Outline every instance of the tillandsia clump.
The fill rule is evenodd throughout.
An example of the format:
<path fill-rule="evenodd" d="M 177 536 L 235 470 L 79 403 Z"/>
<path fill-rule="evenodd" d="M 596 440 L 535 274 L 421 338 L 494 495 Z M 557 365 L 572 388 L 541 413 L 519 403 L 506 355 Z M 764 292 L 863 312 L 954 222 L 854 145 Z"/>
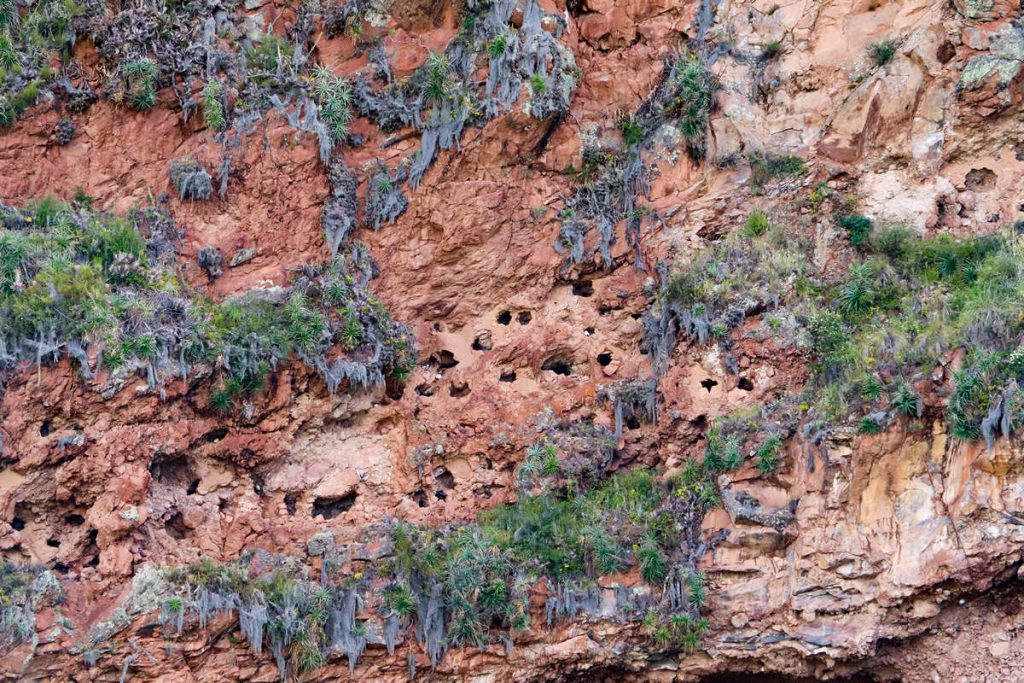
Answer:
<path fill-rule="evenodd" d="M 538 446 L 549 455 L 535 477 L 560 482 L 555 486 L 541 486 L 538 493 L 523 491 L 518 501 L 484 513 L 475 521 L 436 529 L 399 522 L 390 524 L 393 550 L 376 561 L 350 560 L 343 567 L 327 545 L 319 578 L 313 579 L 296 562 L 258 551 L 226 566 L 208 561 L 165 573 L 170 586 L 160 618 L 171 637 L 227 613 L 236 617 L 242 635 L 256 653 L 270 649 L 283 676 L 315 668 L 337 654 L 345 654 L 354 669 L 371 631 L 380 632 L 390 653 L 398 641 L 413 634 L 435 666 L 452 647 L 482 647 L 498 641 L 512 648 L 516 633 L 530 626 L 529 593 L 542 577 L 552 589 L 545 608 L 546 623 L 600 616 L 610 599 L 594 582 L 598 577 L 634 568 L 651 589 L 636 590 L 623 586 L 613 589 L 617 619 L 642 623 L 664 650 L 693 649 L 709 624 L 699 615 L 706 599 L 704 577 L 694 569 L 700 550 L 700 521 L 707 506 L 717 500 L 707 476 L 688 471 L 671 481 L 659 482 L 650 471 L 638 469 L 614 475 L 578 478 L 574 467 L 563 469 L 562 443 L 587 441 L 587 428 L 572 428 Z M 364 621 L 355 617 L 357 613 L 371 615 Z"/>
<path fill-rule="evenodd" d="M 626 240 L 635 253 L 634 264 L 643 269 L 644 261 L 640 246 L 644 225 L 657 225 L 661 216 L 640 202 L 649 196 L 652 171 L 646 160 L 654 137 L 666 124 L 678 130 L 689 154 L 697 161 L 704 157 L 709 117 L 715 106 L 719 83 L 699 56 L 688 53 L 675 55 L 666 61 L 660 82 L 635 113 L 620 118 L 617 125 L 625 147 L 615 153 L 597 146 L 585 147 L 583 151 L 584 171 L 575 173 L 579 181 L 570 196 L 563 196 L 562 224 L 555 247 L 558 252 L 567 254 L 565 267 L 585 262 L 593 253 L 587 249 L 590 233 L 597 232 L 597 253 L 604 268 L 610 268 L 614 263 L 611 250 L 617 239 L 615 231 L 624 222 Z"/>
<path fill-rule="evenodd" d="M 254 291 L 218 304 L 190 292 L 174 272 L 173 255 L 178 233 L 170 217 L 155 209 L 138 209 L 123 217 L 93 211 L 81 203 L 67 204 L 47 198 L 25 209 L 0 208 L 0 367 L 9 368 L 26 359 L 40 364 L 68 356 L 76 360 L 84 377 L 92 380 L 102 369 L 115 374 L 142 370 L 152 388 L 160 388 L 168 376 L 187 377 L 192 365 L 206 364 L 215 370 L 211 407 L 225 411 L 235 399 L 258 392 L 269 372 L 295 358 L 321 375 L 330 392 L 382 386 L 386 377 L 404 378 L 416 361 L 416 345 L 408 328 L 394 321 L 367 287 L 376 267 L 359 244 L 327 264 L 302 267 L 289 287 Z M 211 253 L 203 253 L 210 270 L 220 267 Z"/>
<path fill-rule="evenodd" d="M 6 560 L 0 560 L 0 646 L 6 649 L 14 647 L 30 640 L 34 636 L 36 620 L 35 614 L 38 609 L 55 606 L 63 597 L 60 585 L 53 573 L 41 567 L 17 564 Z"/>
<path fill-rule="evenodd" d="M 809 356 L 811 373 L 805 386 L 766 406 L 770 411 L 799 412 L 806 425 L 846 425 L 866 434 L 879 433 L 901 419 L 917 420 L 928 410 L 921 392 L 929 387 L 948 395 L 944 416 L 954 436 L 967 440 L 983 439 L 991 449 L 997 437 L 1008 437 L 1024 423 L 1024 406 L 1017 396 L 1024 378 L 1024 356 L 1018 348 L 1024 340 L 1024 274 L 1021 236 L 1011 229 L 960 239 L 947 234 L 922 237 L 901 226 L 880 227 L 845 204 L 836 209 L 835 223 L 850 235 L 838 245 L 850 244 L 850 266 L 842 272 L 826 272 L 814 265 L 810 236 L 793 217 L 781 221 L 753 214 L 745 225 L 673 272 L 662 270 L 662 287 L 644 320 L 645 338 L 656 371 L 665 371 L 678 338 L 700 344 L 714 340 L 722 350 L 727 368 L 736 329 L 760 318 L 760 326 L 750 334 Z M 939 386 L 932 372 L 961 349 L 965 360 L 948 387 Z M 773 458 L 766 453 L 762 470 L 771 470 Z"/>

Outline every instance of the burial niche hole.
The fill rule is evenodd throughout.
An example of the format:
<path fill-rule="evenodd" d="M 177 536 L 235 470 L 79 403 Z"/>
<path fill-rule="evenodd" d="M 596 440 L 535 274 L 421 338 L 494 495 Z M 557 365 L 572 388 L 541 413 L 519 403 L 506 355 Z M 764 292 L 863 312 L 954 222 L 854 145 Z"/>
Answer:
<path fill-rule="evenodd" d="M 53 548 L 59 548 L 61 544 L 57 538 L 50 538 L 46 540 L 46 545 Z"/>
<path fill-rule="evenodd" d="M 522 311 L 517 314 L 517 322 L 521 325 L 525 325 L 529 324 L 532 320 L 532 313 L 529 311 Z"/>
<path fill-rule="evenodd" d="M 464 382 L 458 382 L 452 381 L 449 386 L 449 393 L 451 397 L 458 398 L 464 397 L 470 394 L 470 388 L 468 383 Z"/>
<path fill-rule="evenodd" d="M 326 520 L 331 520 L 351 509 L 356 501 L 356 494 L 354 491 L 339 497 L 318 497 L 314 500 L 313 505 L 312 516 L 315 518 L 319 516 Z"/>
<path fill-rule="evenodd" d="M 48 419 L 44 420 L 40 427 L 39 431 L 40 437 L 45 437 L 49 435 L 52 431 L 52 422 Z"/>
<path fill-rule="evenodd" d="M 493 349 L 492 337 L 490 331 L 485 330 L 476 334 L 471 346 L 472 349 L 478 351 L 487 351 Z"/>
<path fill-rule="evenodd" d="M 444 369 L 449 369 L 458 365 L 459 363 L 452 352 L 446 349 L 442 349 L 437 354 L 435 359 L 439 368 Z"/>
<path fill-rule="evenodd" d="M 65 516 L 64 519 L 65 523 L 74 526 L 80 526 L 84 524 L 85 520 L 83 516 L 75 513 L 72 513 Z"/>
<path fill-rule="evenodd" d="M 754 388 L 753 382 L 749 378 L 743 377 L 738 380 L 738 388 L 745 391 L 752 391 Z"/>
<path fill-rule="evenodd" d="M 499 380 L 501 382 L 515 382 L 517 378 L 516 371 L 505 371 L 500 373 Z"/>
<path fill-rule="evenodd" d="M 289 493 L 284 496 L 284 502 L 288 516 L 293 516 L 296 514 L 297 500 L 297 494 L 293 493 Z"/>
<path fill-rule="evenodd" d="M 512 319 L 512 315 L 510 311 L 505 310 L 499 313 L 496 318 L 497 323 L 506 326 L 510 324 Z"/>
<path fill-rule="evenodd" d="M 598 363 L 603 367 L 607 367 L 611 363 L 612 359 L 612 354 L 609 352 L 603 352 L 597 355 L 597 359 Z"/>
<path fill-rule="evenodd" d="M 16 517 L 12 520 L 11 525 L 13 529 L 19 531 L 24 530 L 25 526 L 25 520 L 19 517 Z"/>
<path fill-rule="evenodd" d="M 433 386 L 429 383 L 424 382 L 416 386 L 415 390 L 416 394 L 420 396 L 429 397 L 434 395 L 434 390 Z"/>
<path fill-rule="evenodd" d="M 567 376 L 572 375 L 572 367 L 568 359 L 561 356 L 554 356 L 544 361 L 541 367 L 542 370 L 550 371 L 556 374 Z"/>
<path fill-rule="evenodd" d="M 572 282 L 572 293 L 577 296 L 582 297 L 590 297 L 594 294 L 594 289 L 592 281 L 586 280 Z"/>
<path fill-rule="evenodd" d="M 177 540 L 182 540 L 186 537 L 188 530 L 184 522 L 182 513 L 178 510 L 169 518 L 165 524 L 165 529 L 169 536 Z"/>
<path fill-rule="evenodd" d="M 711 392 L 713 388 L 718 385 L 718 381 L 708 378 L 707 378 L 700 381 L 700 384 L 706 391 Z"/>

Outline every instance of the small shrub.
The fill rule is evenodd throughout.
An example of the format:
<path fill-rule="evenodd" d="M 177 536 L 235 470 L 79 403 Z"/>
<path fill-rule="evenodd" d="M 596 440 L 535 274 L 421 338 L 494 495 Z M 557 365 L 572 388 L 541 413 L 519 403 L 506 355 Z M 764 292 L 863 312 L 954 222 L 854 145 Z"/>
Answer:
<path fill-rule="evenodd" d="M 812 315 L 808 320 L 807 328 L 811 350 L 830 361 L 839 358 L 846 349 L 849 337 L 849 333 L 840 315 L 832 311 L 821 311 Z"/>
<path fill-rule="evenodd" d="M 764 212 L 759 210 L 751 213 L 746 222 L 744 230 L 744 234 L 748 237 L 758 237 L 764 235 L 770 227 L 770 223 Z"/>
<path fill-rule="evenodd" d="M 782 42 L 778 40 L 774 40 L 767 43 L 762 46 L 762 51 L 760 57 L 764 61 L 770 60 L 778 56 L 782 53 Z"/>
<path fill-rule="evenodd" d="M 222 100 L 222 87 L 219 81 L 215 80 L 208 80 L 204 86 L 202 93 L 202 105 L 204 120 L 206 126 L 215 130 L 221 130 L 226 126 L 226 122 L 224 108 Z"/>
<path fill-rule="evenodd" d="M 873 222 L 868 218 L 859 214 L 854 214 L 841 217 L 838 222 L 840 226 L 848 231 L 851 245 L 861 248 L 867 245 L 870 236 L 873 229 Z"/>
<path fill-rule="evenodd" d="M 765 476 L 772 474 L 776 469 L 778 465 L 778 453 L 782 446 L 782 440 L 780 436 L 776 434 L 769 434 L 758 448 L 756 452 L 758 460 L 758 468 L 760 473 Z"/>
<path fill-rule="evenodd" d="M 863 434 L 877 434 L 882 431 L 882 427 L 880 423 L 871 417 L 863 417 L 858 424 L 858 431 Z"/>
<path fill-rule="evenodd" d="M 897 47 L 897 42 L 891 39 L 878 43 L 871 44 L 868 49 L 868 54 L 877 66 L 883 66 L 889 63 L 895 55 Z"/>
<path fill-rule="evenodd" d="M 344 142 L 348 134 L 348 129 L 353 117 L 352 106 L 351 88 L 347 80 L 336 76 L 325 67 L 319 66 L 315 72 L 314 83 L 314 93 L 320 109 L 319 114 L 321 119 L 327 127 L 331 138 L 335 143 Z"/>
<path fill-rule="evenodd" d="M 892 398 L 891 402 L 892 408 L 899 413 L 908 417 L 921 417 L 923 410 L 923 403 L 921 398 L 913 388 L 908 383 L 901 383 L 897 388 Z"/>
<path fill-rule="evenodd" d="M 146 110 L 156 105 L 158 68 L 155 61 L 148 58 L 136 60 L 123 64 L 122 71 L 125 81 L 125 93 L 132 107 L 138 110 Z"/>
<path fill-rule="evenodd" d="M 759 188 L 771 180 L 781 177 L 801 175 L 807 171 L 807 166 L 801 157 L 794 155 L 781 155 L 770 153 L 756 152 L 748 158 L 751 170 L 751 179 L 755 188 Z"/>

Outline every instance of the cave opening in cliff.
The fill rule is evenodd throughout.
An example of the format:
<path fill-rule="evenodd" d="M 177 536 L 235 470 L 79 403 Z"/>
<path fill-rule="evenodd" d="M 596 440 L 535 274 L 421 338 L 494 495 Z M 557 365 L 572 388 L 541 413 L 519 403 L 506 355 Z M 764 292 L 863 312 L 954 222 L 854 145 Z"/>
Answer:
<path fill-rule="evenodd" d="M 700 384 L 706 391 L 711 392 L 714 387 L 718 385 L 717 381 L 710 378 L 707 378 L 700 381 Z"/>
<path fill-rule="evenodd" d="M 506 310 L 499 313 L 496 318 L 496 322 L 501 325 L 506 326 L 510 324 L 512 320 L 512 315 L 510 311 Z"/>
<path fill-rule="evenodd" d="M 499 380 L 501 382 L 506 382 L 508 383 L 515 382 L 517 378 L 517 375 L 515 371 L 505 371 L 500 373 Z"/>
<path fill-rule="evenodd" d="M 583 280 L 572 283 L 572 293 L 577 296 L 586 298 L 587 297 L 591 297 L 594 293 L 594 289 L 592 281 L 586 280 Z"/>
<path fill-rule="evenodd" d="M 358 495 L 353 491 L 341 496 L 330 496 L 318 497 L 314 499 L 312 511 L 312 517 L 315 518 L 319 516 L 325 520 L 330 520 L 335 518 L 351 509 L 355 503 Z"/>
<path fill-rule="evenodd" d="M 51 421 L 47 419 L 48 420 L 44 420 L 39 429 L 39 433 L 41 437 L 47 437 L 51 433 L 52 429 L 52 425 Z"/>
<path fill-rule="evenodd" d="M 150 473 L 154 481 L 162 485 L 187 490 L 198 478 L 193 472 L 187 457 L 180 456 L 175 458 L 154 460 L 150 467 Z"/>
<path fill-rule="evenodd" d="M 738 380 L 738 388 L 745 391 L 752 391 L 754 388 L 753 382 L 749 378 L 743 377 Z"/>
<path fill-rule="evenodd" d="M 607 367 L 611 362 L 613 357 L 611 352 L 603 352 L 597 355 L 597 362 L 603 367 Z"/>
<path fill-rule="evenodd" d="M 532 313 L 529 311 L 523 311 L 518 313 L 516 318 L 518 323 L 521 325 L 528 325 L 532 320 Z"/>
<path fill-rule="evenodd" d="M 464 397 L 470 394 L 470 388 L 468 383 L 464 382 L 458 382 L 452 381 L 449 386 L 449 393 L 451 397 L 456 398 Z"/>
<path fill-rule="evenodd" d="M 569 360 L 561 356 L 553 356 L 544 361 L 541 367 L 542 370 L 549 371 L 559 375 L 568 376 L 572 375 L 572 366 Z"/>

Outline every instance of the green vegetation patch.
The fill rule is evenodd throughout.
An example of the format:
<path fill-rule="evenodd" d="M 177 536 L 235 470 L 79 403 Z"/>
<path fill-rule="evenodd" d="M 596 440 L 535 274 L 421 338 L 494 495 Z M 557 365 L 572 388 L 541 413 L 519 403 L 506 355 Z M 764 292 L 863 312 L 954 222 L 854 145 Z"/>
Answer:
<path fill-rule="evenodd" d="M 268 373 L 295 358 L 318 371 L 330 390 L 381 385 L 387 376 L 404 377 L 415 362 L 416 347 L 409 329 L 394 321 L 366 286 L 373 269 L 366 252 L 358 247 L 329 264 L 304 267 L 289 287 L 255 291 L 218 304 L 188 291 L 175 274 L 173 256 L 178 234 L 170 217 L 154 209 L 139 209 L 123 217 L 92 211 L 81 203 L 67 204 L 48 198 L 22 210 L 0 207 L 0 360 L 5 368 L 21 361 L 52 362 L 66 355 L 75 359 L 88 379 L 100 371 L 143 371 L 152 387 L 159 387 L 167 375 L 187 376 L 192 365 L 205 364 L 215 368 L 213 407 L 226 409 L 234 398 L 258 392 Z"/>

